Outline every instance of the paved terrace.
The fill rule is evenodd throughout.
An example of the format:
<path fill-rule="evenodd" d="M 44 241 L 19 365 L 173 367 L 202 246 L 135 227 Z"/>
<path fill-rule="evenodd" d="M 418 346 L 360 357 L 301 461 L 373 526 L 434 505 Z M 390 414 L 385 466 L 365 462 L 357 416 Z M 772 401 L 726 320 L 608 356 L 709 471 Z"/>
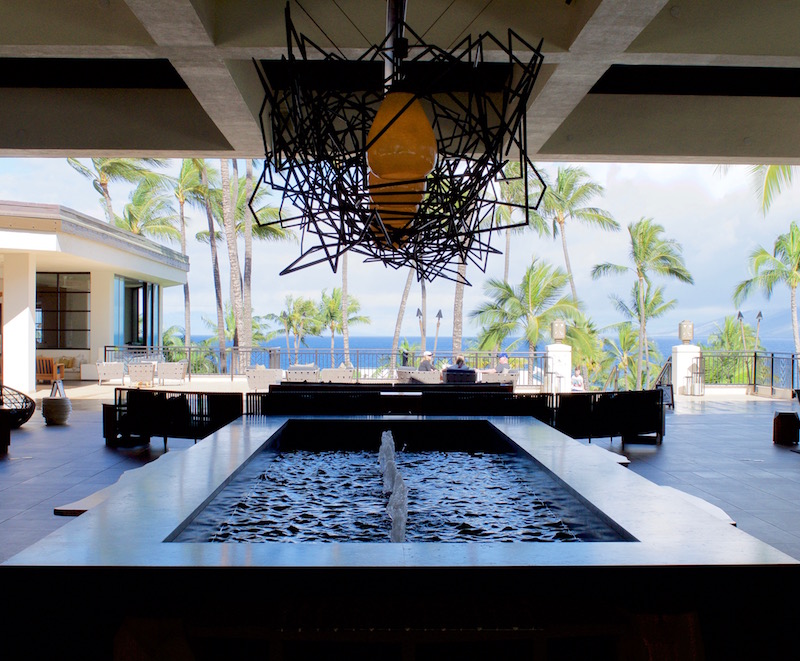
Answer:
<path fill-rule="evenodd" d="M 622 449 L 620 439 L 594 439 L 593 444 L 628 457 L 630 469 L 660 485 L 670 486 L 702 498 L 724 510 L 741 529 L 800 560 L 800 454 L 793 449 L 772 444 L 772 421 L 776 411 L 800 411 L 798 403 L 737 395 L 701 398 L 676 398 L 675 410 L 667 412 L 665 441 L 661 446 L 629 445 Z M 8 456 L 0 460 L 0 563 L 68 522 L 72 518 L 54 515 L 53 508 L 77 501 L 115 482 L 124 471 L 136 468 L 163 455 L 163 444 L 155 438 L 150 448 L 134 450 L 114 450 L 106 448 L 102 435 L 101 404 L 113 401 L 114 386 L 82 383 L 66 384 L 73 408 L 68 426 L 46 426 L 39 410 L 21 429 L 13 431 Z M 191 385 L 183 384 L 182 389 L 247 390 L 245 381 L 194 379 Z M 181 451 L 193 445 L 191 440 L 169 439 L 169 452 Z M 37 391 L 37 406 L 50 389 Z"/>

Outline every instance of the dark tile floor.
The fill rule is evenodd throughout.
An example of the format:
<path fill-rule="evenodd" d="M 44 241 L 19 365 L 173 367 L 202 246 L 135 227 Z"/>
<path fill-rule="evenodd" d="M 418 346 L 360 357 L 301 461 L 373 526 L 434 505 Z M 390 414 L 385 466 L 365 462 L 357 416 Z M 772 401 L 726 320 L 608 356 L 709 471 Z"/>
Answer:
<path fill-rule="evenodd" d="M 663 445 L 625 445 L 624 453 L 619 439 L 594 439 L 594 444 L 629 457 L 630 469 L 658 484 L 671 486 L 702 498 L 724 510 L 745 531 L 800 560 L 800 455 L 791 448 L 772 444 L 772 422 L 775 411 L 800 411 L 800 406 L 795 402 L 738 398 L 727 401 L 678 400 L 675 411 L 667 411 L 667 432 Z M 102 438 L 101 401 L 72 399 L 73 410 L 67 426 L 46 426 L 39 410 L 21 429 L 13 431 L 8 455 L 0 460 L 0 562 L 70 521 L 69 517 L 55 516 L 52 509 L 79 500 L 116 481 L 124 471 L 138 467 L 163 455 L 163 445 L 156 439 L 148 450 L 131 451 L 107 449 Z M 180 451 L 192 446 L 191 440 L 169 439 L 169 451 Z"/>

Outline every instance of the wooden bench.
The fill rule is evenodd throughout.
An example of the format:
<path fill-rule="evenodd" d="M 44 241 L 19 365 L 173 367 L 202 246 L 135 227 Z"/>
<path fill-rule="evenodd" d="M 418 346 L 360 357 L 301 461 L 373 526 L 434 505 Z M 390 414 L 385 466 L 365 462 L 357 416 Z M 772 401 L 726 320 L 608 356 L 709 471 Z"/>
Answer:
<path fill-rule="evenodd" d="M 64 377 L 64 363 L 56 363 L 52 357 L 36 356 L 36 381 L 51 383 L 55 381 L 61 381 Z"/>

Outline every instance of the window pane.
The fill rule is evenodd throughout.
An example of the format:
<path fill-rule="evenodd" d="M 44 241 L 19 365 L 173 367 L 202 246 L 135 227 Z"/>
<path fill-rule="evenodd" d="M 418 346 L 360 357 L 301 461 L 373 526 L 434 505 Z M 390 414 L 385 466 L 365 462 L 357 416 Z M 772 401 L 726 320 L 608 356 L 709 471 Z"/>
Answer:
<path fill-rule="evenodd" d="M 61 308 L 62 310 L 73 311 L 81 310 L 82 311 L 88 311 L 90 308 L 90 295 L 87 293 L 74 293 L 60 292 Z"/>
<path fill-rule="evenodd" d="M 57 291 L 57 284 L 58 274 L 54 273 L 37 273 L 36 280 L 37 291 Z"/>
<path fill-rule="evenodd" d="M 61 339 L 59 348 L 70 349 L 86 349 L 90 348 L 89 343 L 89 335 L 88 331 L 71 330 L 73 331 L 62 331 L 60 334 Z"/>
<path fill-rule="evenodd" d="M 88 330 L 90 323 L 89 312 L 63 312 L 61 315 L 61 330 Z"/>
<path fill-rule="evenodd" d="M 61 290 L 86 292 L 90 292 L 90 274 L 86 273 L 71 273 L 67 274 L 59 274 L 59 287 Z"/>

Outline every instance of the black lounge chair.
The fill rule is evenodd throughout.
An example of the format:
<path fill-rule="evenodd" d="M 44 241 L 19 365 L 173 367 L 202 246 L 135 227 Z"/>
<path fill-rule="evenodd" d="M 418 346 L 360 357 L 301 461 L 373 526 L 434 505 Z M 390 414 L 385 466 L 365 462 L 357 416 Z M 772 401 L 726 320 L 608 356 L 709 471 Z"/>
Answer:
<path fill-rule="evenodd" d="M 35 401 L 26 395 L 6 386 L 0 386 L 0 454 L 6 454 L 10 443 L 10 431 L 19 427 L 30 419 L 35 409 Z"/>
<path fill-rule="evenodd" d="M 0 396 L 0 402 L 6 410 L 11 410 L 11 413 L 6 414 L 9 421 L 9 428 L 14 429 L 18 428 L 32 417 L 35 410 L 35 401 L 25 394 L 6 386 L 1 386 L 2 390 L 2 396 Z"/>

